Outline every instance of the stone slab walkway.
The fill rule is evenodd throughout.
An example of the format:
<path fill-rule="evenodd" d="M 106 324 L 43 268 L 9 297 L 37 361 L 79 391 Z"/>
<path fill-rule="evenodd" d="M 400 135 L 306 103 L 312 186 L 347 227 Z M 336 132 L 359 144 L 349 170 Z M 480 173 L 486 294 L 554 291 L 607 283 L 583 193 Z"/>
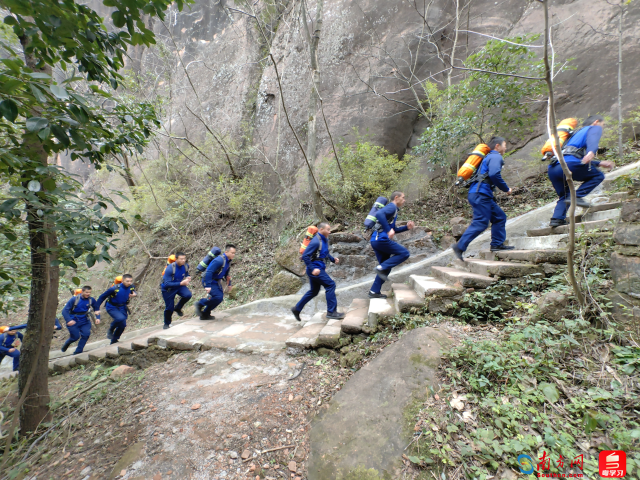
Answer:
<path fill-rule="evenodd" d="M 376 358 L 353 375 L 343 388 L 333 397 L 326 410 L 313 420 L 310 436 L 311 448 L 308 470 L 308 480 L 338 479 L 354 473 L 359 469 L 374 469 L 381 478 L 400 478 L 395 469 L 401 469 L 401 454 L 412 438 L 411 408 L 424 400 L 428 385 L 435 385 L 436 371 L 442 351 L 450 342 L 445 334 L 437 329 L 427 327 L 409 331 L 402 339 L 387 348 Z"/>

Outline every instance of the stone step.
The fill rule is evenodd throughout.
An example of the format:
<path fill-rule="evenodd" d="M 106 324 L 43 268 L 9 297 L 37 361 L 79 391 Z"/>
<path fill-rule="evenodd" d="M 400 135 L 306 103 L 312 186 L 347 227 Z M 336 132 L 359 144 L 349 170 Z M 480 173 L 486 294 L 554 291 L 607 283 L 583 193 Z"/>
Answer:
<path fill-rule="evenodd" d="M 323 327 L 320 332 L 317 341 L 316 346 L 319 347 L 335 348 L 339 346 L 340 342 L 342 320 L 330 319 Z"/>
<path fill-rule="evenodd" d="M 623 206 L 621 201 L 614 201 L 616 202 L 611 202 L 594 205 L 587 209 L 586 213 L 592 213 L 619 209 Z"/>
<path fill-rule="evenodd" d="M 441 282 L 432 277 L 426 276 L 410 275 L 410 283 L 412 287 L 421 298 L 434 296 L 441 297 L 450 297 L 463 293 L 463 288 L 454 287 Z"/>
<path fill-rule="evenodd" d="M 567 244 L 568 236 L 567 234 L 559 234 L 555 235 L 551 235 L 538 237 L 515 237 L 508 239 L 505 243 L 510 246 L 514 246 L 516 250 L 550 250 L 566 248 Z"/>
<path fill-rule="evenodd" d="M 468 271 L 479 275 L 512 278 L 517 278 L 538 273 L 544 274 L 543 268 L 539 266 L 531 264 L 515 263 L 491 260 L 466 259 L 464 263 L 464 268 Z"/>
<path fill-rule="evenodd" d="M 588 231 L 596 229 L 612 229 L 615 224 L 615 219 L 607 219 L 590 222 L 585 222 L 576 224 L 576 232 L 581 231 Z M 557 227 L 546 227 L 538 229 L 527 230 L 527 235 L 530 237 L 535 237 L 560 234 L 564 234 L 569 232 L 569 224 Z"/>
<path fill-rule="evenodd" d="M 376 328 L 380 320 L 393 317 L 396 313 L 393 299 L 389 298 L 384 299 L 381 298 L 370 299 L 368 314 L 368 326 L 369 332 L 364 333 L 369 333 Z"/>
<path fill-rule="evenodd" d="M 298 348 L 312 348 L 316 347 L 319 335 L 325 325 L 324 323 L 318 323 L 308 322 L 304 327 L 287 339 L 285 343 L 287 347 Z"/>
<path fill-rule="evenodd" d="M 621 202 L 629 198 L 629 192 L 624 191 L 622 192 L 616 192 L 611 194 L 609 198 L 610 203 L 611 202 Z"/>
<path fill-rule="evenodd" d="M 341 328 L 344 333 L 349 334 L 358 334 L 362 332 L 362 327 L 368 319 L 369 299 L 363 299 L 357 298 L 353 300 L 345 317 L 342 321 Z"/>
<path fill-rule="evenodd" d="M 396 312 L 403 313 L 409 312 L 413 308 L 420 308 L 424 306 L 424 301 L 413 288 L 406 284 L 394 283 L 392 285 L 394 305 Z"/>
<path fill-rule="evenodd" d="M 580 216 L 580 223 L 603 220 L 612 219 L 616 219 L 620 216 L 621 208 L 596 211 L 592 209 L 597 207 L 593 207 L 584 214 Z"/>
<path fill-rule="evenodd" d="M 456 269 L 457 268 L 433 266 L 431 269 L 431 274 L 435 277 L 442 280 L 447 283 L 456 286 L 460 286 L 466 288 L 485 288 L 497 281 L 497 279 L 482 275 Z"/>
<path fill-rule="evenodd" d="M 525 262 L 533 264 L 540 264 L 544 263 L 557 264 L 566 264 L 566 251 L 562 250 L 542 249 L 544 250 L 513 250 L 494 252 L 487 250 L 480 252 L 482 257 L 487 260 L 494 260 L 496 259 L 508 261 L 516 261 Z"/>

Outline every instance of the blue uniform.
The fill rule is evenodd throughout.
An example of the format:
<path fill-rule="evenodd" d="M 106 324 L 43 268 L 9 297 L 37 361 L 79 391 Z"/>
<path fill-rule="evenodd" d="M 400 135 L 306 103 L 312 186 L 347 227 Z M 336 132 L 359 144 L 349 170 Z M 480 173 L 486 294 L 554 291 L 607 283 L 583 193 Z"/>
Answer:
<path fill-rule="evenodd" d="M 81 293 L 77 306 L 74 307 L 77 297 L 71 297 L 62 310 L 62 315 L 66 322 L 70 336 L 61 349 L 64 351 L 74 342 L 80 340 L 74 354 L 82 353 L 91 333 L 91 322 L 88 314 L 90 307 L 95 311 L 99 311 L 98 302 L 92 297 L 84 299 Z M 75 321 L 75 324 L 70 326 L 68 324 L 71 321 Z"/>
<path fill-rule="evenodd" d="M 310 284 L 310 288 L 304 295 L 295 307 L 296 312 L 301 312 L 306 304 L 319 294 L 320 287 L 324 287 L 326 297 L 328 314 L 337 312 L 337 301 L 335 293 L 336 284 L 326 272 L 326 261 L 336 262 L 329 252 L 329 244 L 327 238 L 318 232 L 308 245 L 302 257 L 302 259 L 306 266 L 306 271 Z M 313 275 L 312 272 L 315 268 L 320 270 L 319 275 Z"/>
<path fill-rule="evenodd" d="M 493 191 L 496 187 L 505 192 L 509 192 L 509 188 L 501 175 L 501 170 L 504 164 L 502 156 L 493 149 L 484 159 L 479 170 L 479 175 L 486 175 L 490 184 L 483 182 L 473 182 L 469 188 L 468 199 L 473 211 L 473 220 L 456 245 L 462 251 L 466 251 L 469 244 L 485 230 L 491 222 L 491 246 L 496 247 L 502 245 L 506 239 L 506 223 L 507 217 L 503 210 L 499 207 L 494 198 Z"/>
<path fill-rule="evenodd" d="M 371 238 L 371 244 L 379 264 L 381 266 L 384 273 L 389 274 L 392 268 L 402 263 L 408 259 L 410 255 L 409 251 L 404 247 L 398 243 L 393 241 L 389 238 L 388 233 L 392 228 L 397 234 L 408 230 L 407 226 L 400 227 L 396 227 L 396 223 L 398 210 L 397 206 L 391 202 L 376 213 L 377 222 L 381 227 L 378 231 L 374 231 Z M 371 288 L 371 293 L 379 293 L 384 282 L 378 275 L 376 277 Z"/>
<path fill-rule="evenodd" d="M 576 197 L 581 198 L 586 196 L 594 190 L 604 179 L 604 174 L 596 168 L 601 163 L 596 160 L 591 160 L 591 166 L 587 164 L 582 164 L 581 160 L 571 155 L 565 155 L 564 158 L 571 173 L 574 181 L 583 182 L 576 192 Z M 553 219 L 564 220 L 566 217 L 567 205 L 566 201 L 569 196 L 569 190 L 567 182 L 559 162 L 556 161 L 548 166 L 548 176 L 559 198 L 552 217 Z M 585 148 L 585 154 L 589 152 L 597 153 L 598 146 L 602 133 L 602 127 L 596 125 L 583 128 L 577 132 L 570 139 L 563 147 L 572 146 L 578 148 Z"/>
<path fill-rule="evenodd" d="M 204 287 L 211 289 L 207 297 L 199 300 L 198 303 L 203 314 L 208 314 L 219 305 L 223 301 L 224 293 L 222 286 L 220 284 L 222 280 L 226 279 L 230 268 L 231 262 L 224 253 L 211 261 L 206 270 L 202 282 Z"/>
<path fill-rule="evenodd" d="M 1 363 L 5 356 L 9 356 L 13 358 L 13 371 L 19 371 L 19 361 L 20 353 L 18 349 L 13 352 L 9 352 L 10 348 L 15 348 L 14 343 L 16 343 L 16 337 L 22 342 L 23 338 L 23 334 L 17 331 L 15 335 L 10 335 L 6 333 L 0 335 L 0 361 Z"/>
<path fill-rule="evenodd" d="M 164 317 L 164 325 L 170 325 L 172 314 L 176 310 L 181 311 L 184 306 L 192 297 L 191 291 L 185 286 L 179 284 L 189 276 L 188 265 L 178 266 L 175 262 L 171 265 L 168 265 L 165 270 L 160 287 L 165 304 Z M 175 298 L 177 294 L 181 299 L 175 306 Z"/>
<path fill-rule="evenodd" d="M 129 300 L 129 296 L 135 289 L 133 285 L 126 287 L 121 284 L 110 287 L 97 299 L 98 309 L 107 299 L 106 310 L 113 319 L 109 331 L 111 335 L 111 343 L 117 343 L 119 339 L 126 327 L 126 321 L 128 317 L 128 309 L 127 304 Z"/>

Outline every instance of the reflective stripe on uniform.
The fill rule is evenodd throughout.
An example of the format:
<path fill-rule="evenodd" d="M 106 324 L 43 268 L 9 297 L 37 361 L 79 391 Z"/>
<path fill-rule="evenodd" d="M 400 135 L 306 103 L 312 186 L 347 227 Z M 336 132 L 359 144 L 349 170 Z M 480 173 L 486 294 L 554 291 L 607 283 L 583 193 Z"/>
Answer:
<path fill-rule="evenodd" d="M 374 206 L 377 206 L 379 208 L 384 208 L 382 207 L 386 206 L 378 202 L 376 202 L 375 201 Z"/>
<path fill-rule="evenodd" d="M 376 217 L 372 215 L 367 215 L 367 220 L 370 220 L 375 222 L 376 220 L 377 222 L 377 217 Z"/>

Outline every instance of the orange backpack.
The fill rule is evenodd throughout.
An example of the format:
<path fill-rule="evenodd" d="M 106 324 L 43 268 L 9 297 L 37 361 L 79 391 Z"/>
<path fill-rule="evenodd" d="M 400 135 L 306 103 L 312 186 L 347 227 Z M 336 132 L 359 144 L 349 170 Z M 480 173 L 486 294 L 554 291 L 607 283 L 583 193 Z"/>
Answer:
<path fill-rule="evenodd" d="M 176 256 L 173 254 L 172 254 L 168 257 L 167 262 L 167 264 L 163 270 L 161 276 L 163 277 L 166 271 L 166 269 L 169 265 L 173 264 L 176 260 Z M 174 269 L 174 273 L 175 275 L 175 271 Z"/>
<path fill-rule="evenodd" d="M 456 186 L 470 179 L 477 171 L 484 158 L 491 151 L 487 144 L 479 144 L 469 156 L 468 156 L 466 161 L 458 171 L 457 176 Z"/>
<path fill-rule="evenodd" d="M 576 118 L 568 118 L 561 121 L 556 130 L 560 143 L 561 148 L 567 140 L 571 137 L 577 128 L 578 122 Z M 553 151 L 554 141 L 553 137 L 545 142 L 541 152 L 543 156 L 542 160 L 547 160 L 555 155 Z"/>
<path fill-rule="evenodd" d="M 114 281 L 112 285 L 113 286 L 114 286 L 118 285 L 122 283 L 123 276 L 122 275 L 118 275 L 120 276 L 115 277 Z"/>
<path fill-rule="evenodd" d="M 300 247 L 299 252 L 302 256 L 304 253 L 310 242 L 315 236 L 318 232 L 318 228 L 315 226 L 309 226 Z"/>

